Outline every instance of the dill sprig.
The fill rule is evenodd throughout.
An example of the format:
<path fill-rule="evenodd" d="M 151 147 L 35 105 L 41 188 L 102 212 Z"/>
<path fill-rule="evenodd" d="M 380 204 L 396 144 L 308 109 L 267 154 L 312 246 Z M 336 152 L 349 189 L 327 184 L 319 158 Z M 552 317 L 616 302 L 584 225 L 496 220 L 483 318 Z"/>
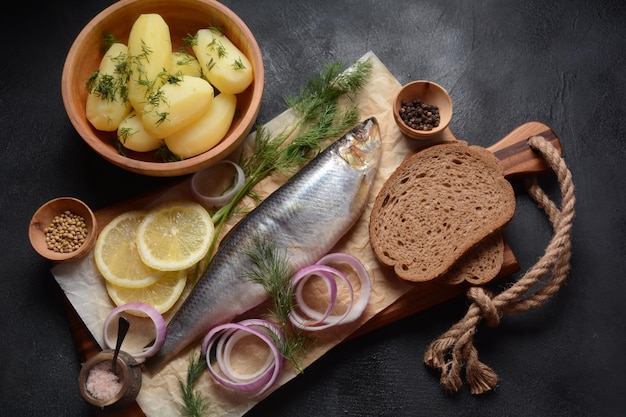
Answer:
<path fill-rule="evenodd" d="M 263 286 L 270 296 L 273 302 L 273 308 L 270 312 L 271 315 L 277 318 L 280 324 L 287 323 L 289 314 L 293 306 L 293 288 L 290 284 L 290 277 L 293 271 L 290 268 L 286 254 L 277 250 L 276 245 L 272 242 L 261 240 L 258 236 L 254 236 L 252 247 L 248 249 L 247 254 L 255 266 L 252 270 L 246 271 L 246 275 L 248 279 Z"/>
<path fill-rule="evenodd" d="M 168 147 L 164 143 L 160 143 L 162 144 L 154 152 L 154 158 L 161 161 L 168 162 L 175 162 L 184 159 L 170 151 Z"/>
<path fill-rule="evenodd" d="M 246 253 L 256 267 L 246 272 L 246 277 L 250 280 L 263 286 L 270 297 L 272 305 L 266 316 L 279 324 L 286 338 L 282 341 L 271 332 L 271 336 L 279 349 L 282 355 L 299 372 L 303 372 L 299 362 L 312 342 L 300 330 L 290 325 L 289 315 L 294 305 L 294 289 L 290 279 L 293 272 L 289 265 L 286 253 L 279 251 L 274 242 L 262 240 L 255 235 L 252 246 Z"/>
<path fill-rule="evenodd" d="M 313 122 L 318 119 L 320 113 L 330 104 L 336 103 L 339 97 L 352 94 L 362 88 L 371 72 L 371 62 L 367 60 L 365 61 L 357 61 L 353 66 L 342 72 L 343 65 L 339 62 L 334 62 L 327 64 L 323 70 L 309 79 L 306 85 L 302 87 L 298 95 L 286 95 L 285 100 L 287 106 L 299 114 L 302 119 L 303 123 Z"/>
<path fill-rule="evenodd" d="M 102 54 L 106 53 L 106 52 L 113 44 L 118 42 L 118 40 L 113 33 L 108 32 L 104 34 L 100 44 L 100 50 Z"/>
<path fill-rule="evenodd" d="M 241 58 L 237 58 L 239 59 L 235 59 L 232 65 L 233 69 L 238 70 L 245 69 L 246 67 L 243 62 Z"/>
<path fill-rule="evenodd" d="M 189 363 L 186 381 L 183 381 L 180 377 L 178 380 L 184 403 L 182 411 L 182 415 L 186 417 L 202 417 L 209 410 L 210 405 L 200 392 L 194 390 L 195 383 L 207 368 L 207 364 L 205 359 L 201 354 L 192 352 L 189 357 Z"/>
<path fill-rule="evenodd" d="M 93 94 L 108 102 L 112 102 L 120 100 L 124 101 L 128 101 L 128 95 L 127 84 L 129 79 L 128 58 L 125 53 L 120 53 L 116 56 L 107 57 L 114 65 L 114 69 L 112 74 L 101 73 L 100 69 L 94 70 L 89 76 L 86 82 L 86 88 L 89 94 Z"/>

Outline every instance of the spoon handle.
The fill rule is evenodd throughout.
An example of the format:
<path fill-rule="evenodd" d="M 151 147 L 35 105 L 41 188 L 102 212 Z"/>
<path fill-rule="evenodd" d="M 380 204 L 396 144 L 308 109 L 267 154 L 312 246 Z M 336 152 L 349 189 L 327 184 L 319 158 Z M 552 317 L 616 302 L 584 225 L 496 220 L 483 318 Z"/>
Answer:
<path fill-rule="evenodd" d="M 112 370 L 113 374 L 116 374 L 116 370 L 117 358 L 123 341 L 128 331 L 130 324 L 128 320 L 120 315 L 118 322 L 118 333 L 117 338 L 116 345 L 112 362 Z"/>

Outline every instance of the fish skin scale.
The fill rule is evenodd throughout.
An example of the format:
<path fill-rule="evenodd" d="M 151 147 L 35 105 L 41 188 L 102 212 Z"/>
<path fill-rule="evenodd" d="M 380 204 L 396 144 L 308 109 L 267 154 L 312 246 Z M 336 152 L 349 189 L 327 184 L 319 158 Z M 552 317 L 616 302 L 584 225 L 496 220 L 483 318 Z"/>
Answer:
<path fill-rule="evenodd" d="M 255 236 L 273 242 L 279 250 L 283 250 L 293 271 L 315 262 L 329 251 L 348 231 L 362 214 L 380 159 L 381 147 L 378 125 L 375 118 L 370 118 L 333 143 L 243 218 L 226 236 L 205 272 L 168 325 L 166 340 L 160 351 L 146 362 L 147 369 L 152 373 L 156 373 L 192 342 L 203 336 L 214 326 L 231 320 L 265 301 L 268 297 L 262 285 L 249 281 L 245 276 L 245 272 L 255 267 L 247 254 Z M 363 152 L 357 144 L 352 147 L 345 147 L 346 142 L 357 141 L 351 136 L 358 136 L 359 132 L 370 137 L 365 148 L 371 158 L 365 166 L 352 167 L 340 154 L 349 150 Z"/>

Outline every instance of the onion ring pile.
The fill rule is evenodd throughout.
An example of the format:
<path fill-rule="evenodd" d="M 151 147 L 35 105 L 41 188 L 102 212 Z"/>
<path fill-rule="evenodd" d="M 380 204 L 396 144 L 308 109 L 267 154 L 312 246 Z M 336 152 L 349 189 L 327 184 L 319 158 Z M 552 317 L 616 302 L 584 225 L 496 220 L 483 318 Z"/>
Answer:
<path fill-rule="evenodd" d="M 280 328 L 269 321 L 258 319 L 249 319 L 234 323 L 228 323 L 214 327 L 203 339 L 201 350 L 201 354 L 206 357 L 209 372 L 216 381 L 224 386 L 240 392 L 254 392 L 257 397 L 262 395 L 273 386 L 282 371 L 284 360 L 276 343 L 275 338 L 282 342 L 284 341 L 284 336 Z M 270 352 L 265 362 L 256 370 L 248 374 L 241 374 L 232 367 L 231 355 L 234 347 L 240 340 L 249 335 L 255 336 L 267 345 Z M 211 358 L 214 353 L 215 360 L 213 365 Z"/>
<path fill-rule="evenodd" d="M 291 311 L 289 317 L 293 325 L 306 331 L 319 331 L 340 324 L 350 323 L 359 318 L 363 313 L 368 304 L 371 293 L 371 279 L 366 269 L 359 259 L 347 253 L 331 253 L 321 258 L 316 264 L 302 268 L 292 277 L 297 308 L 302 314 L 295 309 Z M 304 300 L 303 289 L 307 281 L 313 276 L 317 276 L 323 279 L 329 291 L 329 300 L 326 310 L 322 313 L 310 307 Z M 350 297 L 350 301 L 344 313 L 340 315 L 332 315 L 331 313 L 337 301 L 337 282 L 343 282 L 348 289 Z M 344 263 L 353 268 L 357 275 L 360 283 L 360 296 L 354 303 L 354 289 L 348 278 L 340 270 L 327 266 L 334 263 Z"/>

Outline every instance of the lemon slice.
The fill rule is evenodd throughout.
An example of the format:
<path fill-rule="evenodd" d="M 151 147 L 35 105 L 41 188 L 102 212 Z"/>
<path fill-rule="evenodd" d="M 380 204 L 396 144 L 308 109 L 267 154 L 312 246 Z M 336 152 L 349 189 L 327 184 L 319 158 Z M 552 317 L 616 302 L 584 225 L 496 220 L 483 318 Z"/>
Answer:
<path fill-rule="evenodd" d="M 188 201 L 174 201 L 157 207 L 149 211 L 139 226 L 137 232 L 137 246 L 139 254 L 145 264 L 155 269 L 163 271 L 175 271 L 189 268 L 201 260 L 207 254 L 214 232 L 214 226 L 210 216 L 204 207 L 197 203 Z"/>
<path fill-rule="evenodd" d="M 153 284 L 162 276 L 163 272 L 145 265 L 138 252 L 136 242 L 136 232 L 147 211 L 137 210 L 124 213 L 115 218 L 103 228 L 97 239 L 94 250 L 94 257 L 96 265 L 105 280 L 119 286 L 134 288 L 144 287 Z"/>
<path fill-rule="evenodd" d="M 152 306 L 161 314 L 163 314 L 172 308 L 180 297 L 185 287 L 187 279 L 187 275 L 186 271 L 169 271 L 163 273 L 162 277 L 151 285 L 141 288 L 131 288 L 118 286 L 107 281 L 105 286 L 110 297 L 117 306 L 133 302 L 141 302 Z"/>

